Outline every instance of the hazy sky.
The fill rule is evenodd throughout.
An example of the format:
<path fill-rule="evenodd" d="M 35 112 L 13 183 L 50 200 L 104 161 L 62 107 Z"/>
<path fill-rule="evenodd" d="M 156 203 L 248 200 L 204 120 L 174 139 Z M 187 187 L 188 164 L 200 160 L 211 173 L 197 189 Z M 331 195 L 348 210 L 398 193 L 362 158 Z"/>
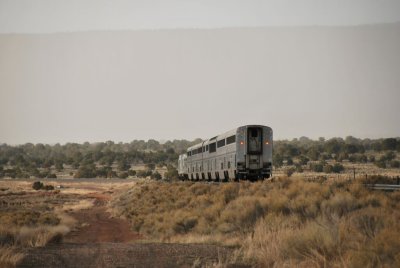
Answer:
<path fill-rule="evenodd" d="M 280 25 L 347 25 L 380 23 L 400 21 L 400 1 L 396 0 L 66 0 L 0 0 L 0 32 L 39 33 L 92 30 L 175 28 L 208 28 Z"/>
<path fill-rule="evenodd" d="M 400 136 L 399 114 L 400 84 L 400 23 L 390 23 L 400 20 L 400 1 L 323 1 L 319 0 L 299 1 L 57 1 L 0 1 L 0 46 L 0 142 L 15 144 L 30 142 L 56 143 L 112 140 L 117 141 L 130 141 L 136 139 L 179 139 L 208 138 L 237 126 L 252 123 L 269 125 L 273 128 L 276 139 L 306 136 L 313 138 L 351 135 L 364 138 Z M 122 29 L 143 29 L 140 31 L 110 31 Z M 97 29 L 104 31 L 72 33 Z"/>

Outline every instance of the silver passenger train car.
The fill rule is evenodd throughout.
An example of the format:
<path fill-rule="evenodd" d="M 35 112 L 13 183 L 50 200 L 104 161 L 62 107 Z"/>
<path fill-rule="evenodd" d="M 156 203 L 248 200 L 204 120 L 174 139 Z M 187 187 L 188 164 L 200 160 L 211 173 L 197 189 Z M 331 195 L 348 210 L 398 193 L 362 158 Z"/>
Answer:
<path fill-rule="evenodd" d="M 270 127 L 259 125 L 245 125 L 237 128 L 207 140 L 188 148 L 186 153 L 179 156 L 178 165 L 178 172 L 181 179 L 218 181 L 223 180 L 236 180 L 243 179 L 254 180 L 268 178 L 272 176 L 272 160 L 273 138 L 273 132 Z"/>

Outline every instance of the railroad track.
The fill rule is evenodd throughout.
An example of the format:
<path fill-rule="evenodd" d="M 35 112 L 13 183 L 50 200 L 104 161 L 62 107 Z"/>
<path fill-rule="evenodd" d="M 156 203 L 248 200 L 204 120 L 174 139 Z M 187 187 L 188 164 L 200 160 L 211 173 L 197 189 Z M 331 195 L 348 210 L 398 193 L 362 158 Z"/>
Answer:
<path fill-rule="evenodd" d="M 396 185 L 382 184 L 366 184 L 365 186 L 370 189 L 375 190 L 392 191 L 400 190 L 400 185 Z"/>

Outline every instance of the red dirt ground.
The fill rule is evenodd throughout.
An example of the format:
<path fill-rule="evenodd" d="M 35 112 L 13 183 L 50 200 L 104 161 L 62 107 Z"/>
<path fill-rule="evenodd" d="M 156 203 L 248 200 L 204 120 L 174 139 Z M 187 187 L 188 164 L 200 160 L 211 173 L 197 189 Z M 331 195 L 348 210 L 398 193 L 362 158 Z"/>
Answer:
<path fill-rule="evenodd" d="M 78 221 L 78 226 L 82 226 L 74 230 L 63 238 L 64 243 L 103 243 L 105 242 L 122 243 L 130 242 L 142 238 L 142 236 L 131 231 L 129 223 L 125 220 L 111 217 L 110 213 L 107 212 L 105 205 L 111 198 L 108 194 L 93 193 L 86 195 L 91 198 L 95 198 L 94 205 L 92 208 L 80 210 L 69 214 Z"/>
<path fill-rule="evenodd" d="M 109 268 L 136 267 L 212 267 L 224 260 L 232 253 L 233 249 L 215 245 L 191 244 L 147 243 L 128 243 L 143 238 L 139 234 L 132 232 L 129 224 L 126 220 L 114 218 L 106 211 L 107 201 L 111 198 L 110 193 L 90 193 L 85 197 L 94 198 L 94 207 L 70 213 L 78 222 L 77 226 L 81 226 L 64 237 L 63 242 L 59 244 L 50 244 L 42 248 L 28 248 L 22 252 L 26 255 L 16 267 L 45 268 L 49 267 L 68 268 L 83 267 L 92 268 L 105 267 Z M 251 266 L 239 264 L 229 264 L 225 267 L 234 268 L 247 268 Z"/>

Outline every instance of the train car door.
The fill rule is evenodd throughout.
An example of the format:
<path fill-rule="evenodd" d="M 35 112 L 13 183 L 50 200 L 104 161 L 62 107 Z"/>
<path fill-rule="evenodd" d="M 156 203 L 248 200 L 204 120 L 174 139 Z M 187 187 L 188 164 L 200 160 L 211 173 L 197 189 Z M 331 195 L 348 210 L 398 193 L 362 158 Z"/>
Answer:
<path fill-rule="evenodd" d="M 257 155 L 262 153 L 262 129 L 258 127 L 249 127 L 248 130 L 247 136 L 248 140 L 247 145 L 248 143 L 248 154 L 257 154 Z"/>

